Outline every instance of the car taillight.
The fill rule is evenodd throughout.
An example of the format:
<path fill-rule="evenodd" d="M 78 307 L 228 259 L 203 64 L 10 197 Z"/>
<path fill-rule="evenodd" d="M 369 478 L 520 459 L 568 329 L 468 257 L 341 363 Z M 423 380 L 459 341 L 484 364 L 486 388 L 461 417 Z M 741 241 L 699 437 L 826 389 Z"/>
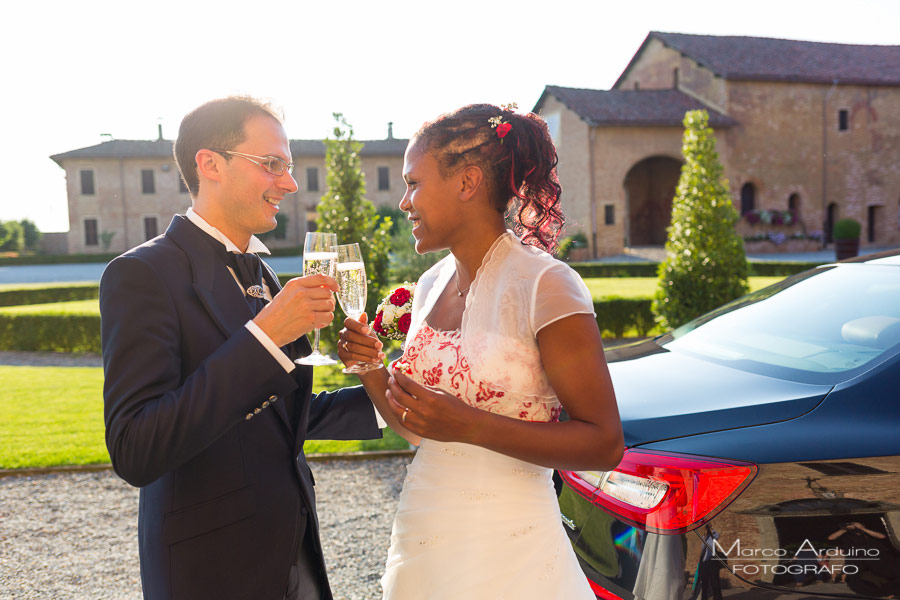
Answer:
<path fill-rule="evenodd" d="M 588 582 L 593 592 L 596 597 L 602 600 L 623 600 L 621 597 L 606 589 L 594 582 L 588 578 Z"/>
<path fill-rule="evenodd" d="M 746 462 L 680 454 L 626 449 L 623 459 L 614 471 L 560 471 L 563 480 L 577 492 L 622 521 L 652 533 L 679 534 L 696 529 L 713 518 L 750 484 L 758 470 L 756 465 Z"/>

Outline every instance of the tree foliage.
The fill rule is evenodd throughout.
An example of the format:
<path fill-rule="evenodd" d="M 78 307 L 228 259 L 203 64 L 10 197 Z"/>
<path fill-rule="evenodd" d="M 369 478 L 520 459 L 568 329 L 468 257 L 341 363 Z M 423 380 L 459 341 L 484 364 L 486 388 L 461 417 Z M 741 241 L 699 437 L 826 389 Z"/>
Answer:
<path fill-rule="evenodd" d="M 12 221 L 0 221 L 0 250 L 5 251 L 16 252 L 21 251 L 24 247 L 24 233 L 23 228 L 20 222 Z"/>
<path fill-rule="evenodd" d="M 373 203 L 365 198 L 366 187 L 359 154 L 364 144 L 353 139 L 353 130 L 341 113 L 334 113 L 336 124 L 333 131 L 334 139 L 323 140 L 326 147 L 326 180 L 327 188 L 318 205 L 317 231 L 337 234 L 338 244 L 359 243 L 365 264 L 367 279 L 367 311 L 370 319 L 374 318 L 374 312 L 383 294 L 387 292 L 391 225 L 391 217 L 379 218 Z M 322 331 L 322 342 L 333 347 L 343 323 L 343 315 L 339 311 L 330 327 Z"/>
<path fill-rule="evenodd" d="M 276 227 L 269 231 L 257 235 L 255 236 L 262 240 L 277 239 L 284 239 L 286 236 L 286 230 L 289 217 L 281 213 L 275 214 L 276 223 Z"/>
<path fill-rule="evenodd" d="M 665 247 L 667 256 L 658 269 L 658 287 L 652 306 L 659 324 L 666 328 L 677 327 L 725 303 L 743 295 L 748 291 L 747 277 L 748 269 L 742 240 L 734 229 L 739 216 L 734 208 L 716 151 L 714 134 L 708 123 L 706 110 L 688 111 L 684 119 L 685 128 L 682 151 L 685 160 L 672 206 L 672 216 Z"/>
<path fill-rule="evenodd" d="M 392 248 L 390 266 L 390 279 L 395 282 L 416 282 L 423 273 L 448 254 L 450 250 L 444 250 L 436 252 L 431 252 L 421 255 L 416 252 L 414 239 L 412 233 L 413 224 L 405 219 L 396 223 L 396 232 L 392 239 Z"/>
<path fill-rule="evenodd" d="M 24 239 L 24 247 L 28 250 L 37 250 L 43 235 L 35 223 L 28 219 L 23 219 L 20 223 L 23 231 Z"/>

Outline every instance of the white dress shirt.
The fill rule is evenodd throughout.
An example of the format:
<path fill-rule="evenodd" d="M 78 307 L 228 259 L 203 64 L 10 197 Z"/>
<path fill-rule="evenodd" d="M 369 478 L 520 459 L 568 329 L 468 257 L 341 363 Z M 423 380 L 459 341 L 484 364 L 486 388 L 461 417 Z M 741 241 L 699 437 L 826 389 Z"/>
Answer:
<path fill-rule="evenodd" d="M 252 319 L 244 325 L 250 332 L 269 352 L 287 372 L 292 372 L 297 366 L 271 339 Z M 224 245 L 227 251 L 238 253 L 242 253 L 239 247 L 220 231 L 206 221 L 190 207 L 186 213 L 186 217 L 208 235 Z M 271 254 L 263 242 L 255 236 L 251 236 L 247 251 L 248 253 Z M 241 292 L 246 295 L 244 288 L 232 267 L 227 266 Z M 272 295 L 264 277 L 262 283 L 266 300 L 271 301 Z"/>

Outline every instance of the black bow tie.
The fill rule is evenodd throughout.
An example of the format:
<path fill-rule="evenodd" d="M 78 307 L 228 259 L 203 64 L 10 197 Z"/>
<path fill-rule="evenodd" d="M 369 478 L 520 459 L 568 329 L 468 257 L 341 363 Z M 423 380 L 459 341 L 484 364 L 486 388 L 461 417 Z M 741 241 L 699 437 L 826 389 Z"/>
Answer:
<path fill-rule="evenodd" d="M 254 253 L 246 253 L 242 254 L 231 252 L 227 252 L 228 265 L 232 266 L 247 294 L 256 297 L 261 297 L 262 291 L 262 265 L 258 256 Z"/>
<path fill-rule="evenodd" d="M 255 253 L 246 253 L 242 254 L 231 252 L 226 252 L 226 264 L 231 266 L 238 278 L 245 292 L 246 298 L 255 314 L 259 312 L 265 304 L 261 261 Z"/>

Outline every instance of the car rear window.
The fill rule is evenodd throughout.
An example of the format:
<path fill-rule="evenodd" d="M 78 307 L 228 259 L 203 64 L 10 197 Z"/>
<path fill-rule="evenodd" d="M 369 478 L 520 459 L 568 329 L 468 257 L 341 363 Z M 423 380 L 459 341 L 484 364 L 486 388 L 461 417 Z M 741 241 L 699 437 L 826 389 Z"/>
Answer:
<path fill-rule="evenodd" d="M 900 270 L 896 267 L 859 264 L 848 264 L 823 268 L 789 278 L 779 283 L 744 297 L 675 330 L 664 347 L 671 351 L 683 351 L 728 363 L 754 363 L 813 373 L 841 373 L 858 369 L 886 355 L 895 353 L 900 345 Z"/>

